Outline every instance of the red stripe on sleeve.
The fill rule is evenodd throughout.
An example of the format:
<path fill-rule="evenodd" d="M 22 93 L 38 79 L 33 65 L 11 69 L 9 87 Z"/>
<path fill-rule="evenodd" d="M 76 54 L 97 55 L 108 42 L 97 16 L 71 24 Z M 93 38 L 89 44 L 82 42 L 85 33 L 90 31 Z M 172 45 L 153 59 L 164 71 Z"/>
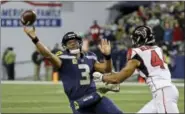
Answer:
<path fill-rule="evenodd" d="M 132 53 L 132 49 L 130 49 L 132 48 L 128 49 L 127 54 L 127 60 L 131 59 Z"/>

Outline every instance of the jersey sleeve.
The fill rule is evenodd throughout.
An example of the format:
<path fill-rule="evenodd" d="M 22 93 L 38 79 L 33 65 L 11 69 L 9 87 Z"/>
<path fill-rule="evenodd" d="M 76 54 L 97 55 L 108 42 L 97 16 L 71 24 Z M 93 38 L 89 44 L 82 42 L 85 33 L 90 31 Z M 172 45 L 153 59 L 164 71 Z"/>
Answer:
<path fill-rule="evenodd" d="M 131 47 L 129 50 L 128 48 L 127 55 L 127 61 L 133 59 L 136 54 L 137 54 L 136 51 L 134 51 Z"/>
<path fill-rule="evenodd" d="M 140 52 L 136 49 L 129 49 L 127 55 L 127 61 L 130 60 L 134 59 L 139 61 L 140 62 L 140 66 L 137 67 L 138 70 L 143 70 L 143 68 L 146 72 L 146 66 L 145 68 L 144 62 L 140 55 L 139 54 Z"/>
<path fill-rule="evenodd" d="M 90 51 L 88 55 L 90 59 L 91 58 L 92 58 L 94 63 L 98 62 L 97 55 L 95 53 L 91 52 Z"/>

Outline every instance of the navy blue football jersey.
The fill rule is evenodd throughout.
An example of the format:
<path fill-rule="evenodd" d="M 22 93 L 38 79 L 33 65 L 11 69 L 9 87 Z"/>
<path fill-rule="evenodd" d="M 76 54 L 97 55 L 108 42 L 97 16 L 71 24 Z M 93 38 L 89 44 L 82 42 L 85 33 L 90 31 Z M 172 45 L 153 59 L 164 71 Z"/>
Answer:
<path fill-rule="evenodd" d="M 60 69 L 59 68 L 59 73 L 60 79 L 61 79 L 63 84 L 64 90 L 70 101 L 71 99 L 72 101 L 82 97 L 87 94 L 89 94 L 96 91 L 95 81 L 94 83 L 93 78 L 93 76 L 92 75 L 94 71 L 94 65 L 97 59 L 96 55 L 95 54 L 91 52 L 85 53 L 83 53 L 81 57 L 78 60 L 74 55 L 67 53 L 66 51 L 64 52 L 59 52 L 58 55 L 59 57 L 62 61 L 62 65 Z"/>

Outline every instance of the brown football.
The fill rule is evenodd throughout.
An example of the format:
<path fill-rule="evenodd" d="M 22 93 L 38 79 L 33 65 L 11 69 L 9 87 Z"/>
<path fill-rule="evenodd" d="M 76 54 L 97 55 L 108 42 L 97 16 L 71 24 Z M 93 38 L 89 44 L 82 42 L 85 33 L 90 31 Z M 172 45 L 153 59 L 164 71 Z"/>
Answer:
<path fill-rule="evenodd" d="M 26 10 L 21 16 L 21 23 L 26 26 L 30 26 L 33 25 L 36 20 L 36 13 L 32 10 Z"/>

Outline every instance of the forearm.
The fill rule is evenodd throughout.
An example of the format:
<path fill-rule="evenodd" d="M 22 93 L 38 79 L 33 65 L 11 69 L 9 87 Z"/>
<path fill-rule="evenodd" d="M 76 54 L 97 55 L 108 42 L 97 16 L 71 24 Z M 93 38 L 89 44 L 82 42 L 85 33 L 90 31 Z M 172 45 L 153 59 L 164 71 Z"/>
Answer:
<path fill-rule="evenodd" d="M 36 33 L 35 32 L 35 27 L 34 26 L 30 29 L 29 29 L 26 27 L 24 27 L 24 32 L 29 36 L 32 41 L 36 46 L 38 50 L 40 53 L 41 54 L 45 57 L 49 59 L 53 65 L 54 65 L 58 68 L 60 68 L 62 64 L 62 61 L 58 58 L 60 57 L 55 56 L 57 55 L 52 54 L 50 50 L 43 44 L 41 43 L 37 37 Z"/>
<path fill-rule="evenodd" d="M 40 53 L 41 54 L 45 57 L 47 58 L 51 58 L 52 54 L 50 50 L 42 43 L 40 41 L 35 44 L 35 45 Z"/>
<path fill-rule="evenodd" d="M 124 68 L 122 68 L 122 70 L 120 72 L 116 73 L 111 73 L 111 74 L 106 76 L 106 75 L 102 77 L 102 81 L 105 82 L 114 84 L 116 83 L 120 83 L 122 82 L 131 76 L 140 64 L 141 63 L 137 60 L 129 60 Z"/>
<path fill-rule="evenodd" d="M 44 56 L 46 58 L 50 60 L 50 62 L 58 68 L 62 67 L 61 66 L 62 61 L 48 49 L 44 44 L 39 41 L 36 43 L 35 44 L 35 45 L 37 48 L 40 54 Z"/>
<path fill-rule="evenodd" d="M 111 54 L 109 55 L 104 55 L 105 60 L 104 61 L 104 67 L 105 71 L 103 72 L 108 73 L 112 72 L 112 65 L 113 67 L 112 61 Z"/>
<path fill-rule="evenodd" d="M 119 74 L 117 73 L 112 73 L 108 75 L 104 75 L 102 78 L 102 81 L 107 83 L 116 84 L 120 83 L 119 78 L 118 80 Z"/>
<path fill-rule="evenodd" d="M 106 73 L 110 73 L 112 70 L 112 65 L 113 67 L 112 60 L 112 59 L 108 60 L 104 60 L 105 72 Z"/>
<path fill-rule="evenodd" d="M 95 71 L 103 73 L 110 73 L 112 70 L 112 62 L 111 57 L 107 58 L 105 56 L 105 59 L 103 63 L 96 62 L 94 68 L 95 66 Z"/>
<path fill-rule="evenodd" d="M 121 72 L 123 73 L 117 72 L 118 73 L 113 72 L 109 75 L 107 75 L 103 76 L 102 81 L 105 82 L 109 83 L 116 84 L 120 83 L 126 80 L 127 78 L 131 76 L 125 69 L 124 71 Z"/>

